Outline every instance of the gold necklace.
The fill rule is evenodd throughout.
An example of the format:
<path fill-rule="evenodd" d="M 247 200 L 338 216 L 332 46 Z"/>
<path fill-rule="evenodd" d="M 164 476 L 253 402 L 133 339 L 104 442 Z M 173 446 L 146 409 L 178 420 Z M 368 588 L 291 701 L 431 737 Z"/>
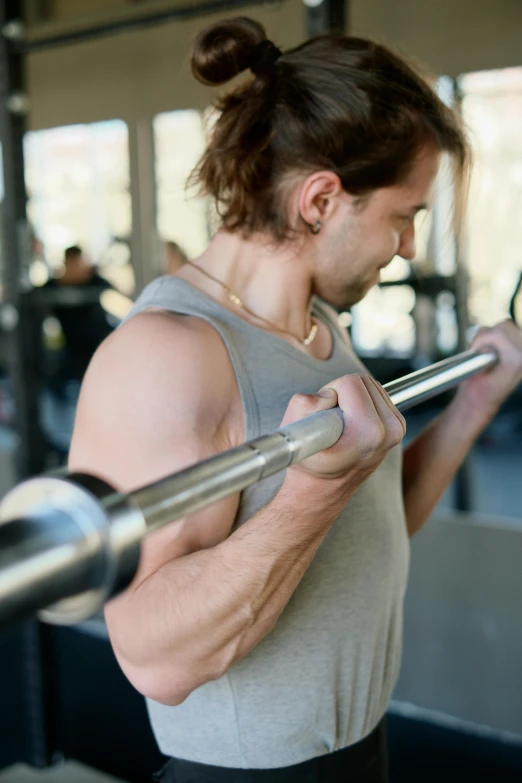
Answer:
<path fill-rule="evenodd" d="M 232 303 L 241 308 L 251 316 L 268 324 L 271 328 L 288 335 L 295 339 L 303 345 L 307 346 L 311 344 L 316 337 L 318 329 L 317 324 L 313 323 L 310 332 L 306 338 L 302 340 L 291 333 L 281 329 L 274 323 L 258 315 L 248 308 L 236 294 L 224 283 L 191 261 L 187 261 L 186 263 L 200 272 L 214 282 L 221 286 L 226 292 L 228 297 Z"/>

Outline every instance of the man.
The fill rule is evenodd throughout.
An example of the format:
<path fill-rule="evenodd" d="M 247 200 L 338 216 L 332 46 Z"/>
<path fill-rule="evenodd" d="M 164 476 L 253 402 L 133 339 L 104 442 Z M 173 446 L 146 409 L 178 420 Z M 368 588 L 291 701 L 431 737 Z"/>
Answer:
<path fill-rule="evenodd" d="M 415 255 L 414 215 L 428 205 L 443 150 L 463 168 L 466 145 L 454 117 L 422 79 L 388 49 L 360 39 L 326 35 L 281 54 L 256 21 L 240 18 L 216 23 L 198 35 L 192 58 L 193 73 L 204 83 L 222 84 L 248 68 L 255 74 L 219 101 L 220 113 L 197 171 L 198 182 L 216 201 L 224 223 L 200 258 L 183 266 L 176 276 L 155 281 L 140 298 L 130 318 L 96 355 L 82 391 L 69 465 L 74 470 L 94 472 L 125 490 L 142 485 L 308 414 L 339 405 L 346 421 L 343 436 L 333 448 L 147 537 L 137 575 L 127 591 L 108 605 L 105 616 L 115 652 L 126 676 L 148 699 L 150 717 L 161 750 L 173 758 L 157 779 L 164 781 L 381 783 L 387 779 L 383 717 L 400 665 L 402 604 L 408 567 L 408 538 L 423 525 L 474 440 L 522 375 L 522 336 L 510 322 L 478 335 L 475 345 L 496 347 L 501 362 L 491 373 L 467 381 L 440 418 L 401 455 L 404 421 L 382 388 L 365 372 L 327 302 L 345 309 L 361 299 L 396 253 L 410 260 Z"/>
<path fill-rule="evenodd" d="M 94 353 L 103 340 L 112 332 L 114 327 L 109 323 L 106 312 L 100 303 L 99 294 L 112 287 L 109 282 L 99 275 L 95 267 L 85 255 L 80 247 L 75 245 L 67 248 L 64 254 L 64 265 L 62 275 L 50 281 L 45 285 L 57 291 L 67 288 L 78 292 L 78 301 L 74 302 L 66 301 L 60 304 L 60 293 L 53 310 L 62 328 L 66 343 L 67 356 L 63 373 L 68 379 L 81 380 Z M 82 291 L 86 291 L 86 297 L 82 298 Z"/>

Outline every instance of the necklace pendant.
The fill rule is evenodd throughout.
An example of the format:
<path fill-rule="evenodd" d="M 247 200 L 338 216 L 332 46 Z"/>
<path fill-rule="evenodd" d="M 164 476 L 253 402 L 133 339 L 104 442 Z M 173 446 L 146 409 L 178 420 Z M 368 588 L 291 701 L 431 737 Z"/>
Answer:
<path fill-rule="evenodd" d="M 310 332 L 308 336 L 308 337 L 303 340 L 303 344 L 307 346 L 312 343 L 316 336 L 318 328 L 316 324 L 313 324 Z"/>
<path fill-rule="evenodd" d="M 229 297 L 232 302 L 238 306 L 242 307 L 242 302 L 239 297 L 232 293 L 229 293 Z"/>

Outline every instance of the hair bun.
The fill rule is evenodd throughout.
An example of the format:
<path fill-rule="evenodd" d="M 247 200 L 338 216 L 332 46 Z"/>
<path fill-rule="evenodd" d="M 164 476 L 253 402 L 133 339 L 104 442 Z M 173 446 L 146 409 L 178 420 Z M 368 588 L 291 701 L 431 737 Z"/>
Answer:
<path fill-rule="evenodd" d="M 194 43 L 191 64 L 192 73 L 199 82 L 211 85 L 221 85 L 251 67 L 258 51 L 257 46 L 266 39 L 266 33 L 264 27 L 256 21 L 246 17 L 238 17 L 218 22 L 202 30 L 197 37 Z"/>

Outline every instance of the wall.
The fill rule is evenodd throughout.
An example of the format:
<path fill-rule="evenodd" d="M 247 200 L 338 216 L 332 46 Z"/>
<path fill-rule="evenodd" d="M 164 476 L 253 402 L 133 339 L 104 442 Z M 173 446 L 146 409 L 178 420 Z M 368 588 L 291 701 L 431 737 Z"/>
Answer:
<path fill-rule="evenodd" d="M 520 685 L 522 654 L 522 624 L 520 620 L 520 599 L 522 592 L 522 533 L 519 520 L 454 514 L 443 516 L 439 514 L 412 541 L 411 571 L 405 605 L 405 628 L 403 665 L 394 698 L 475 724 L 522 737 L 522 689 Z"/>
<path fill-rule="evenodd" d="M 352 7 L 352 29 L 359 34 L 377 38 L 400 49 L 404 53 L 419 59 L 436 72 L 454 76 L 467 71 L 490 69 L 522 64 L 522 45 L 520 33 L 522 28 L 522 3 L 518 0 L 354 0 Z"/>
<path fill-rule="evenodd" d="M 33 54 L 28 57 L 28 81 L 32 104 L 30 123 L 33 128 L 38 128 L 117 117 L 130 120 L 175 108 L 205 106 L 211 93 L 195 83 L 189 72 L 187 60 L 192 39 L 201 26 L 216 17 L 202 19 L 169 24 Z M 425 62 L 435 71 L 454 75 L 466 71 L 522 64 L 520 33 L 522 26 L 522 3 L 517 0 L 364 0 L 352 0 L 352 29 L 354 33 L 378 38 Z M 252 8 L 251 14 L 265 23 L 269 33 L 283 48 L 294 45 L 304 38 L 306 13 L 300 0 L 285 0 L 283 4 Z"/>
<path fill-rule="evenodd" d="M 28 84 L 32 107 L 30 122 L 32 128 L 50 127 L 75 122 L 88 122 L 111 118 L 120 118 L 130 122 L 143 117 L 150 117 L 159 112 L 179 108 L 205 108 L 211 100 L 211 91 L 198 84 L 190 74 L 188 58 L 192 41 L 202 26 L 215 20 L 216 16 L 183 22 L 171 23 L 33 54 L 28 57 Z M 252 15 L 267 25 L 268 34 L 278 39 L 285 48 L 295 45 L 302 39 L 305 22 L 305 13 L 300 0 L 287 0 L 284 4 L 269 8 L 253 7 Z"/>

